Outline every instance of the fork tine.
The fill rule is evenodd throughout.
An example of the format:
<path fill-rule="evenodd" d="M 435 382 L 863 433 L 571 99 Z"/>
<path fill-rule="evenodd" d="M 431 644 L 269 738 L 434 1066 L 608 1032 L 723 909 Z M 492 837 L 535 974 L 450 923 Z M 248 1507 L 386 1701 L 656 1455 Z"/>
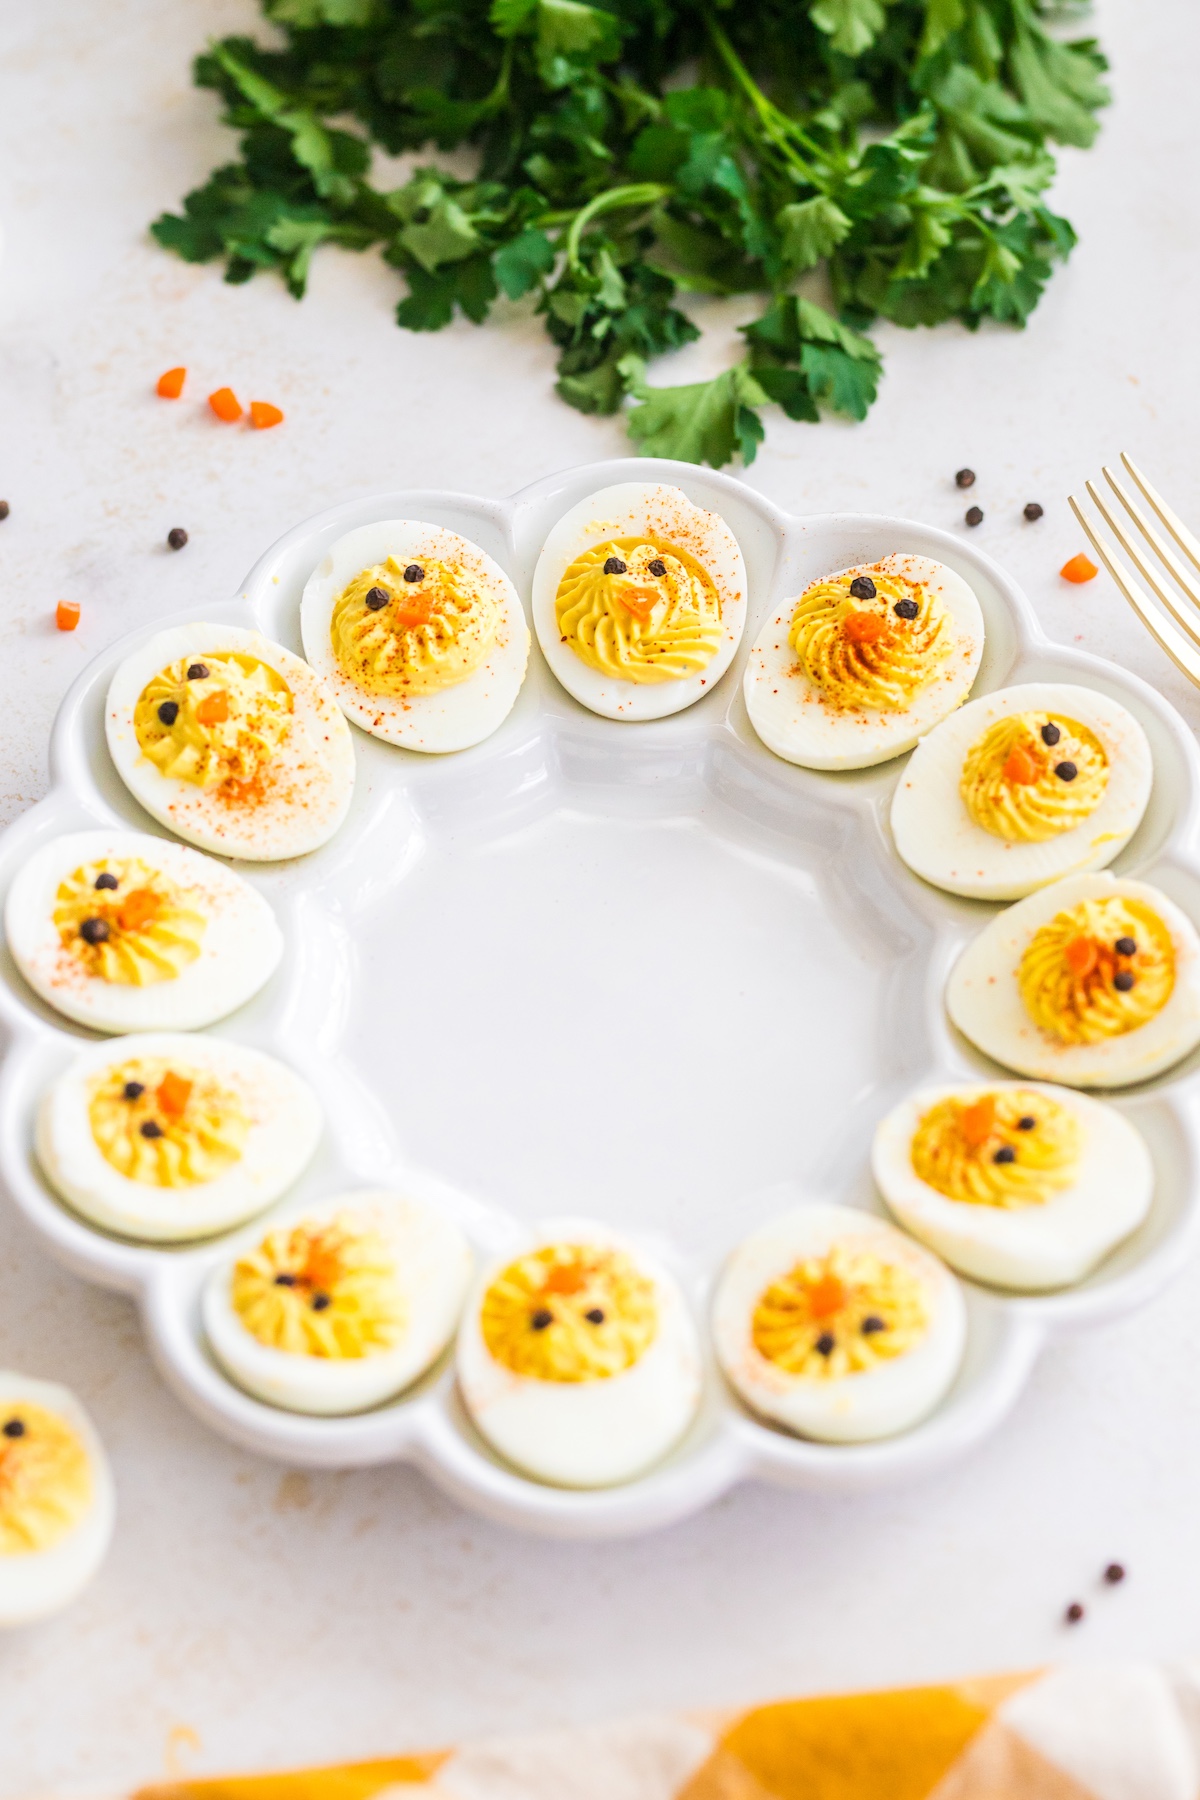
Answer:
<path fill-rule="evenodd" d="M 1170 593 L 1163 585 L 1133 539 L 1114 515 L 1094 483 L 1089 479 L 1085 484 L 1088 494 L 1123 551 L 1130 557 L 1141 576 L 1148 581 L 1156 596 L 1190 639 L 1200 645 L 1200 627 L 1194 626 Z"/>
<path fill-rule="evenodd" d="M 1200 570 L 1200 543 L 1156 491 L 1127 453 L 1121 451 L 1121 461 L 1163 524 L 1196 568 Z"/>
<path fill-rule="evenodd" d="M 1109 485 L 1120 500 L 1139 530 L 1155 552 L 1192 605 L 1200 610 L 1200 590 L 1191 575 L 1109 467 L 1105 466 L 1102 472 Z M 1135 562 L 1158 596 L 1167 606 L 1171 604 L 1168 594 L 1160 586 L 1150 565 L 1143 566 L 1136 556 Z"/>
<path fill-rule="evenodd" d="M 1200 654 L 1184 636 L 1162 617 L 1126 567 L 1109 549 L 1106 543 L 1095 530 L 1076 497 L 1071 494 L 1069 504 L 1097 554 L 1124 596 L 1160 647 L 1192 683 L 1200 688 Z"/>

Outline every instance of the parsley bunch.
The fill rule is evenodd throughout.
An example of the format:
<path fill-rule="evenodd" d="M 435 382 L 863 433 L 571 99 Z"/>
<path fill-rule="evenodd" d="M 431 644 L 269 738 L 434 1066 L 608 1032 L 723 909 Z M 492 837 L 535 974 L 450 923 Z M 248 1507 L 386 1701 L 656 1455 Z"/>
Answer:
<path fill-rule="evenodd" d="M 958 318 L 973 330 L 985 317 L 1022 326 L 1075 233 L 1042 199 L 1056 171 L 1047 143 L 1090 145 L 1106 94 L 1097 44 L 1057 31 L 1073 0 L 489 0 L 261 0 L 278 40 L 273 48 L 236 36 L 214 44 L 195 62 L 196 83 L 219 93 L 242 153 L 151 227 L 160 244 L 195 262 L 222 257 L 231 283 L 274 268 L 299 298 L 317 246 L 378 247 L 407 284 L 396 317 L 408 330 L 439 330 L 459 311 L 481 324 L 498 295 L 532 298 L 558 351 L 558 394 L 585 413 L 626 412 L 629 432 L 644 452 L 718 465 L 755 454 L 768 401 L 794 419 L 816 421 L 824 408 L 861 420 L 876 395 L 882 360 L 864 328 L 879 316 L 909 327 Z M 670 388 L 648 385 L 646 363 L 699 335 L 676 301 L 680 292 L 764 295 L 741 361 L 712 381 Z M 389 192 L 371 182 L 372 145 L 389 152 L 474 149 L 478 173 L 464 181 L 431 161 Z"/>

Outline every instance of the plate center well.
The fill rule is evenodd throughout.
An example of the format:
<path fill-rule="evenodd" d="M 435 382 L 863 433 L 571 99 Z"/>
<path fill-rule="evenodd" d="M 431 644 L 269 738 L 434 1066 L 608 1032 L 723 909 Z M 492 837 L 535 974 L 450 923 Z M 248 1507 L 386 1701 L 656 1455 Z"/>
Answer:
<path fill-rule="evenodd" d="M 669 1232 L 695 1252 L 721 1249 L 745 1224 L 730 1215 L 729 1200 L 815 1169 L 881 1067 L 881 993 L 897 955 L 912 947 L 901 932 L 889 947 L 838 883 L 831 892 L 816 852 L 801 847 L 785 861 L 722 835 L 704 815 L 651 822 L 561 810 L 490 841 L 433 842 L 401 881 L 357 914 L 352 935 L 357 968 L 342 1049 L 388 1111 L 403 1155 L 527 1218 L 576 1211 Z"/>

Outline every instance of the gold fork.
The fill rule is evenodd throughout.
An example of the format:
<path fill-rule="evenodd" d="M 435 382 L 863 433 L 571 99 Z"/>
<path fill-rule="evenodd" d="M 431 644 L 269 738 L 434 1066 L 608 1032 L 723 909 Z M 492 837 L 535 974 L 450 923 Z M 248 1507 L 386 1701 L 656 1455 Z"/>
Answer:
<path fill-rule="evenodd" d="M 1114 511 L 1103 491 L 1089 479 L 1085 491 L 1111 534 L 1171 618 L 1167 618 L 1096 527 L 1076 496 L 1069 496 L 1069 504 L 1104 566 L 1152 636 L 1177 666 L 1196 686 L 1200 687 L 1200 647 L 1200 614 L 1200 543 L 1165 502 L 1130 457 L 1122 451 L 1120 462 L 1138 491 L 1169 537 L 1192 565 L 1190 570 L 1156 527 L 1127 485 L 1106 465 L 1101 474 L 1137 529 L 1132 531 Z M 1189 613 L 1163 578 L 1165 570 L 1194 613 Z"/>

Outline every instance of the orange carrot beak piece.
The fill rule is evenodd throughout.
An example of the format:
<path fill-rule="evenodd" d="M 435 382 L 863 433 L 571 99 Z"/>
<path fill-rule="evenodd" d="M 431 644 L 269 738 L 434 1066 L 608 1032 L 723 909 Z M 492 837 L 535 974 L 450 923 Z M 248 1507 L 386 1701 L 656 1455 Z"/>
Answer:
<path fill-rule="evenodd" d="M 1097 945 L 1089 938 L 1081 936 L 1070 941 L 1065 947 L 1064 956 L 1068 966 L 1077 977 L 1083 978 L 1090 974 L 1097 966 L 1099 955 Z"/>
<path fill-rule="evenodd" d="M 224 690 L 218 690 L 205 697 L 196 707 L 196 719 L 201 725 L 211 726 L 227 722 L 229 715 L 228 693 Z"/>
<path fill-rule="evenodd" d="M 843 1282 L 835 1275 L 828 1273 L 820 1278 L 808 1292 L 809 1308 L 812 1317 L 819 1320 L 833 1316 L 845 1306 L 847 1297 Z"/>
<path fill-rule="evenodd" d="M 994 1128 L 995 1118 L 995 1100 L 991 1095 L 985 1095 L 981 1099 L 964 1109 L 960 1117 L 960 1126 L 963 1138 L 969 1148 L 977 1148 L 988 1140 Z"/>
<path fill-rule="evenodd" d="M 1010 753 L 1003 767 L 1002 773 L 1005 780 L 1011 784 L 1031 785 L 1037 782 L 1040 772 L 1038 762 L 1027 748 L 1018 745 Z"/>
<path fill-rule="evenodd" d="M 159 1085 L 156 1096 L 159 1107 L 169 1117 L 180 1117 L 185 1110 L 193 1085 L 191 1081 L 168 1071 Z"/>
<path fill-rule="evenodd" d="M 118 917 L 121 929 L 125 931 L 135 931 L 146 925 L 159 911 L 159 899 L 150 889 L 137 889 L 128 895 L 121 906 Z"/>
<path fill-rule="evenodd" d="M 888 630 L 886 619 L 880 615 L 866 612 L 853 612 L 847 616 L 843 622 L 843 631 L 848 641 L 853 644 L 869 644 L 877 642 Z"/>

